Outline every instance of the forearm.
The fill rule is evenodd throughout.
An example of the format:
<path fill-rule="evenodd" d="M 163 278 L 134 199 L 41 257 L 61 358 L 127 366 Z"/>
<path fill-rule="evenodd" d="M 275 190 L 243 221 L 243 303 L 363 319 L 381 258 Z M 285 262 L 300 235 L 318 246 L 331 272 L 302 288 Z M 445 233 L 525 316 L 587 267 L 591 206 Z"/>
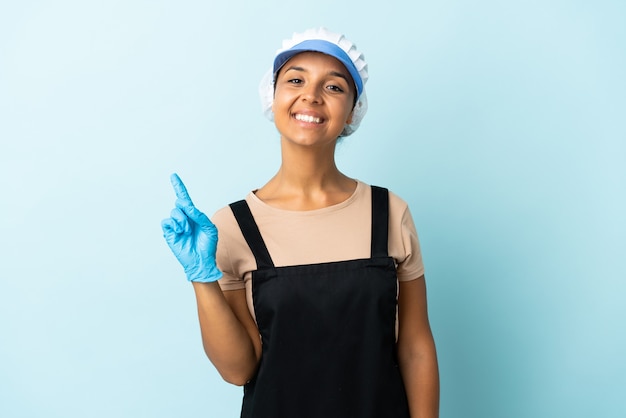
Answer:
<path fill-rule="evenodd" d="M 234 313 L 223 294 L 217 282 L 207 283 L 200 283 L 194 282 L 193 285 L 196 297 L 203 344 L 205 352 L 220 374 L 227 382 L 242 386 L 254 375 L 258 362 L 258 354 L 248 332 Z"/>
<path fill-rule="evenodd" d="M 439 378 L 437 358 L 434 342 L 431 338 L 430 341 L 421 342 L 419 347 L 405 347 L 399 346 L 398 355 L 399 365 L 408 399 L 411 418 L 437 418 L 439 415 Z"/>

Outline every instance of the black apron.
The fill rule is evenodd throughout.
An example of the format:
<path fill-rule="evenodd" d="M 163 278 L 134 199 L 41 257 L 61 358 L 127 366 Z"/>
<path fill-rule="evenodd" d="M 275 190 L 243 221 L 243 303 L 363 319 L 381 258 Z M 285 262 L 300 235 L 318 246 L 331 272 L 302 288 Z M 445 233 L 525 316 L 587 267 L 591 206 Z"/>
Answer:
<path fill-rule="evenodd" d="M 394 260 L 387 254 L 388 226 L 388 191 L 372 185 L 372 233 L 371 258 L 317 264 L 275 267 L 248 206 L 244 200 L 230 205 L 245 238 L 256 260 L 257 270 L 252 273 L 252 295 L 257 324 L 262 340 L 262 355 L 256 376 L 245 385 L 241 418 L 409 418 L 406 394 L 397 363 L 395 335 L 397 296 L 397 280 Z"/>

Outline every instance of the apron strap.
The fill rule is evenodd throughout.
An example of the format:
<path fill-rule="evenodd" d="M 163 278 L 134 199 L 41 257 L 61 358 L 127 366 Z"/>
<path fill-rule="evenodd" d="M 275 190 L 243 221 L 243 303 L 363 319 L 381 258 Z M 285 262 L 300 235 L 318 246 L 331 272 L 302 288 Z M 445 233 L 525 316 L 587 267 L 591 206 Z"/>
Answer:
<path fill-rule="evenodd" d="M 257 265 L 257 269 L 273 268 L 274 264 L 272 260 L 255 221 L 247 203 L 245 200 L 240 200 L 229 205 L 231 208 L 244 237 L 250 248 L 255 258 Z"/>
<path fill-rule="evenodd" d="M 371 249 L 371 257 L 388 257 L 388 226 L 389 208 L 388 189 L 376 186 L 371 186 L 372 198 L 372 226 Z"/>
<path fill-rule="evenodd" d="M 235 217 L 244 237 L 250 248 L 255 258 L 257 265 L 257 269 L 268 268 L 273 268 L 274 264 L 263 240 L 257 225 L 246 201 L 240 200 L 229 205 Z M 372 220 L 371 257 L 388 257 L 388 224 L 389 208 L 388 189 L 376 186 L 371 186 L 372 196 Z"/>

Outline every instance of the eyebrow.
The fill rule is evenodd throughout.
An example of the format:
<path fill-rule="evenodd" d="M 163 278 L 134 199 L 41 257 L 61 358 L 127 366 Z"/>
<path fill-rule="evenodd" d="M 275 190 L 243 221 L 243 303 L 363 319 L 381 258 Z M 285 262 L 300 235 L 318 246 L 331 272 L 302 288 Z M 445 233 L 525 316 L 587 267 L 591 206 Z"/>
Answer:
<path fill-rule="evenodd" d="M 335 71 L 331 71 L 327 73 L 329 75 L 342 78 L 343 79 L 349 84 L 351 82 L 346 75 L 340 72 Z M 302 67 L 296 66 L 291 66 L 287 68 L 286 67 L 285 72 L 286 72 L 290 70 L 300 71 L 302 72 L 306 72 L 307 70 Z"/>

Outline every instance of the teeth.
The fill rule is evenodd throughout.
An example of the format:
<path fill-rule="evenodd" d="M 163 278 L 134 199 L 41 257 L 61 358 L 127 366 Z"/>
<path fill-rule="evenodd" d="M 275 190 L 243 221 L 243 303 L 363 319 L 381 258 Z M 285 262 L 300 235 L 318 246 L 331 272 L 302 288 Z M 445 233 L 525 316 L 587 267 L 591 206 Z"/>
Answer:
<path fill-rule="evenodd" d="M 307 115 L 296 114 L 295 117 L 296 120 L 302 121 L 310 123 L 321 123 L 321 120 L 322 119 Z"/>

